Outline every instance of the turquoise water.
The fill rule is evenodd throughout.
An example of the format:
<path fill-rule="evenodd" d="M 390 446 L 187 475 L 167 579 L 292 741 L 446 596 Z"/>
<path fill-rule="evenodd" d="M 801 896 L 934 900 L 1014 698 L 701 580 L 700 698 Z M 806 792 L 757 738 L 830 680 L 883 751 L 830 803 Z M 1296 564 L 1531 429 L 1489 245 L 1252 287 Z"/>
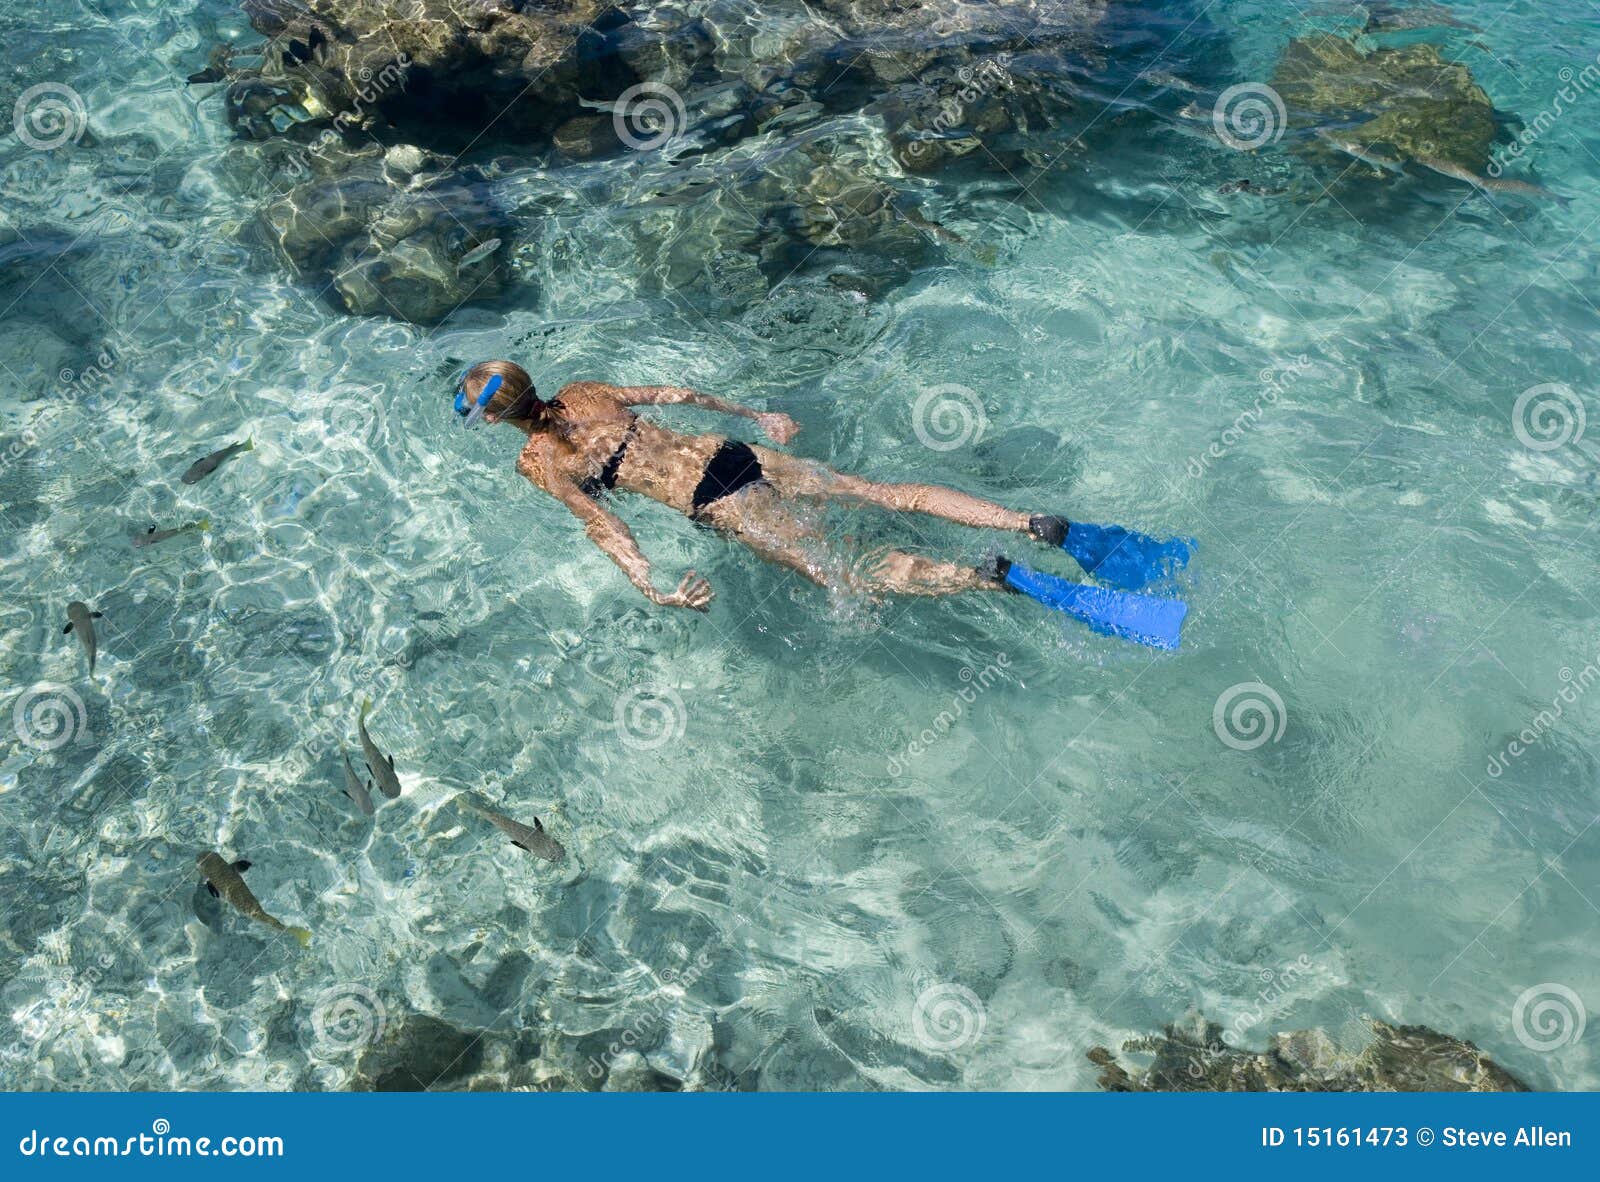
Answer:
<path fill-rule="evenodd" d="M 508 290 L 430 327 L 343 313 L 249 242 L 259 146 L 237 140 L 216 97 L 183 83 L 218 37 L 249 37 L 230 4 L 21 4 L 3 15 L 6 100 L 49 81 L 82 96 L 84 134 L 50 150 L 0 138 L 0 373 L 6 377 L 0 486 L 0 671 L 11 728 L 0 773 L 0 1082 L 11 1088 L 340 1088 L 356 1078 L 359 1053 L 421 1013 L 539 1056 L 576 1081 L 622 1044 L 692 1085 L 766 1088 L 1092 1088 L 1085 1054 L 1198 1010 L 1260 1047 L 1274 1031 L 1318 1027 L 1355 1046 L 1366 1015 L 1466 1037 L 1538 1088 L 1600 1086 L 1595 1038 L 1573 1016 L 1599 1004 L 1600 804 L 1596 786 L 1595 445 L 1571 416 L 1594 401 L 1600 92 L 1581 94 L 1507 171 L 1571 197 L 1570 205 L 1487 195 L 1435 175 L 1331 177 L 1279 142 L 1239 153 L 1182 109 L 1228 83 L 1265 80 L 1285 43 L 1354 10 L 1221 2 L 1201 16 L 1131 17 L 1197 91 L 1130 86 L 1113 50 L 1075 80 L 1076 114 L 1026 172 L 922 180 L 922 213 L 951 232 L 900 284 L 863 295 L 804 268 L 745 305 L 675 279 L 673 207 L 647 201 L 671 163 L 649 153 L 568 165 L 485 144 L 485 184 L 510 221 Z M 617 502 L 667 588 L 693 566 L 719 594 L 709 616 L 651 608 L 513 468 L 517 437 L 455 427 L 446 395 L 461 361 L 520 358 L 545 388 L 578 378 L 689 385 L 799 419 L 795 452 L 881 479 L 933 479 L 1015 506 L 1198 538 L 1184 648 L 1164 655 L 1100 637 L 1016 598 L 865 602 L 810 586 L 650 503 Z M 1498 108 L 1532 122 L 1600 49 L 1600 25 L 1559 5 L 1453 4 L 1478 29 L 1426 33 L 1471 68 Z M 1012 539 L 860 510 L 828 518 L 836 535 L 977 561 L 993 546 L 1065 573 L 1072 564 Z M 207 847 L 254 862 L 248 881 L 271 913 L 316 932 L 308 952 L 196 894 L 193 855 Z M 337 794 L 362 696 L 406 790 L 368 823 Z M 559 867 L 533 861 L 445 802 L 470 787 L 522 820 L 537 814 L 570 851 Z M 782 171 L 782 137 L 739 162 L 710 151 L 697 162 L 733 206 L 752 167 Z M 96 676 L 62 626 L 74 598 L 101 610 Z M 194 458 L 248 434 L 256 448 L 194 487 L 176 480 Z M 204 516 L 210 531 L 140 550 L 128 536 Z M 660 414 L 696 431 L 726 429 L 699 411 Z M 1238 176 L 1281 194 L 1219 195 Z M 1568 1007 L 1560 1029 L 1540 1025 L 1549 997 Z"/>

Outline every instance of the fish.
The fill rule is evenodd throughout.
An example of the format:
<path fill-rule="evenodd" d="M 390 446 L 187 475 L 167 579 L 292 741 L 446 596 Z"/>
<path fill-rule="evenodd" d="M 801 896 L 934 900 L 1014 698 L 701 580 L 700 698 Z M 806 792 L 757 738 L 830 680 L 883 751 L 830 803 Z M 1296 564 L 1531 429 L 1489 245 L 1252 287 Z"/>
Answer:
<path fill-rule="evenodd" d="M 374 815 L 375 811 L 370 792 L 372 784 L 370 780 L 364 785 L 353 769 L 347 753 L 343 753 L 345 785 L 342 793 L 355 803 L 362 813 L 368 816 Z"/>
<path fill-rule="evenodd" d="M 1399 160 L 1379 154 L 1353 140 L 1340 137 L 1323 129 L 1318 129 L 1315 134 L 1331 147 L 1350 156 L 1356 160 L 1373 168 L 1399 175 L 1404 175 L 1404 168 Z"/>
<path fill-rule="evenodd" d="M 1480 27 L 1460 20 L 1444 5 L 1426 3 L 1404 8 L 1386 3 L 1373 3 L 1367 7 L 1367 21 L 1363 31 L 1369 34 L 1447 28 L 1479 33 L 1484 32 Z"/>
<path fill-rule="evenodd" d="M 182 483 L 195 484 L 214 471 L 224 462 L 241 452 L 254 450 L 253 436 L 240 443 L 235 443 L 210 454 L 197 461 L 187 469 L 181 478 Z"/>
<path fill-rule="evenodd" d="M 311 933 L 308 929 L 284 924 L 265 910 L 244 881 L 242 874 L 251 867 L 251 862 L 242 859 L 229 864 L 213 851 L 206 851 L 196 856 L 196 863 L 211 895 L 221 899 L 245 915 L 259 921 L 276 930 L 289 933 L 304 947 L 309 945 Z"/>
<path fill-rule="evenodd" d="M 153 523 L 143 534 L 133 535 L 132 544 L 136 547 L 146 547 L 187 533 L 209 530 L 210 526 L 209 518 L 202 518 L 178 527 L 159 530 Z"/>
<path fill-rule="evenodd" d="M 460 793 L 453 800 L 460 807 L 489 821 L 509 837 L 513 845 L 531 854 L 551 862 L 559 862 L 566 856 L 566 850 L 560 843 L 546 833 L 539 818 L 534 816 L 531 828 L 491 809 L 477 800 L 469 793 Z"/>
<path fill-rule="evenodd" d="M 371 709 L 371 701 L 368 697 L 363 702 L 358 718 L 358 732 L 367 767 L 383 795 L 390 799 L 397 799 L 401 794 L 401 786 L 395 771 L 393 757 L 384 755 L 370 737 L 365 726 L 365 720 Z"/>
<path fill-rule="evenodd" d="M 502 245 L 502 240 L 498 238 L 492 238 L 470 250 L 459 260 L 457 269 L 458 273 L 495 253 Z"/>
<path fill-rule="evenodd" d="M 104 615 L 98 611 L 91 611 L 82 601 L 71 601 L 68 606 L 68 622 L 63 630 L 63 634 L 75 631 L 88 656 L 89 664 L 89 673 L 93 675 L 97 653 L 97 640 L 92 621 Z"/>
<path fill-rule="evenodd" d="M 224 81 L 227 77 L 229 62 L 232 52 L 231 45 L 218 45 L 209 53 L 206 67 L 188 76 L 186 80 L 189 84 L 204 84 Z"/>
<path fill-rule="evenodd" d="M 1418 157 L 1418 163 L 1442 175 L 1459 180 L 1483 191 L 1543 200 L 1555 200 L 1564 206 L 1570 203 L 1570 198 L 1537 185 L 1520 180 L 1479 176 L 1463 166 L 1433 157 Z"/>
<path fill-rule="evenodd" d="M 960 244 L 966 242 L 960 235 L 938 223 L 929 219 L 918 210 L 913 207 L 906 207 L 900 211 L 907 221 L 914 226 L 928 231 L 945 241 Z"/>
<path fill-rule="evenodd" d="M 304 64 L 313 60 L 319 47 L 326 43 L 326 38 L 319 27 L 311 25 L 305 42 L 293 37 L 289 41 L 285 56 L 297 63 Z"/>

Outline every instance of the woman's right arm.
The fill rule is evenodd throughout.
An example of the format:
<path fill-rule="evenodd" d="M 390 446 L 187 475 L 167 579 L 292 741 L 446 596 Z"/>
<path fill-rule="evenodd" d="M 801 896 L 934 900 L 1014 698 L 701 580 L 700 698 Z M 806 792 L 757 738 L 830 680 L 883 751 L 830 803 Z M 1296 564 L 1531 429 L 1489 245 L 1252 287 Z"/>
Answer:
<path fill-rule="evenodd" d="M 682 607 L 706 611 L 715 594 L 708 582 L 691 571 L 687 572 L 674 592 L 667 594 L 659 592 L 650 581 L 651 565 L 638 546 L 627 525 L 588 496 L 573 482 L 558 476 L 551 478 L 531 470 L 532 466 L 519 461 L 518 470 L 531 481 L 561 501 L 584 525 L 584 530 L 589 539 L 617 565 L 640 592 L 652 602 L 662 606 Z"/>

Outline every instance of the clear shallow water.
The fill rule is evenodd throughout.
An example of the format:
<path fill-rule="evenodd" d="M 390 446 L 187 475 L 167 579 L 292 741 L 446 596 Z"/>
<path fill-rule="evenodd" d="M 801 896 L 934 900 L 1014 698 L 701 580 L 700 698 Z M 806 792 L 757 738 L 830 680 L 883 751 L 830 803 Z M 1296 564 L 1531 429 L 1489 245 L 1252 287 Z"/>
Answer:
<path fill-rule="evenodd" d="M 533 1031 L 572 1076 L 627 1031 L 664 1071 L 757 1087 L 1093 1087 L 1084 1053 L 1199 1009 L 1259 1047 L 1271 1031 L 1319 1026 L 1351 1041 L 1366 1014 L 1468 1037 L 1537 1087 L 1596 1087 L 1594 1034 L 1543 1052 L 1517 1032 L 1518 997 L 1536 985 L 1600 999 L 1594 703 L 1582 696 L 1499 776 L 1485 769 L 1600 653 L 1595 631 L 1593 441 L 1535 451 L 1513 432 L 1513 403 L 1530 386 L 1563 382 L 1588 402 L 1596 366 L 1594 136 L 1584 107 L 1547 129 L 1528 158 L 1570 205 L 1491 202 L 1443 179 L 1336 188 L 1281 147 L 1243 155 L 1104 79 L 1084 81 L 1080 145 L 1036 176 L 930 184 L 925 213 L 961 236 L 905 284 L 867 302 L 807 274 L 729 317 L 671 289 L 647 193 L 661 163 L 635 158 L 555 169 L 507 161 L 490 183 L 515 222 L 518 287 L 433 329 L 340 314 L 238 242 L 253 147 L 236 142 L 218 104 L 181 84 L 216 37 L 245 28 L 225 5 L 16 8 L 5 17 L 8 93 L 59 80 L 84 96 L 90 134 L 51 152 L 1 140 L 6 443 L 25 442 L 0 474 L 5 709 L 42 683 L 64 686 L 72 740 L 50 751 L 10 739 L 0 774 L 4 1077 L 7 1087 L 341 1087 L 356 1059 L 320 1026 L 341 997 L 397 1026 L 413 1010 L 470 1030 Z M 692 565 L 719 591 L 709 617 L 650 610 L 564 515 L 514 477 L 515 437 L 456 430 L 443 393 L 458 360 L 521 357 L 545 387 L 578 377 L 682 383 L 795 415 L 800 453 L 881 478 L 938 479 L 1003 502 L 1200 538 L 1184 650 L 1159 656 L 1089 634 L 1018 600 L 862 604 L 827 595 L 649 504 L 619 503 L 665 583 Z M 1455 5 L 1484 31 L 1445 36 L 1501 108 L 1532 119 L 1600 41 L 1592 22 L 1540 6 Z M 1208 13 L 1221 81 L 1259 80 L 1311 17 L 1231 2 Z M 338 755 L 364 693 L 407 791 L 368 824 L 338 797 Z M 249 879 L 268 910 L 317 933 L 307 954 L 196 897 L 192 856 L 210 846 L 255 862 Z M 572 853 L 560 868 L 533 862 L 443 803 L 467 787 L 547 824 Z M 979 392 L 983 432 L 948 451 L 917 442 L 916 395 L 945 383 Z M 835 518 L 837 530 L 976 560 L 996 539 L 930 521 Z M 1221 741 L 1213 714 L 1235 686 L 1269 686 L 1282 735 L 1247 751 Z M 60 627 L 74 597 L 103 610 L 96 678 Z M 193 488 L 175 479 L 196 456 L 248 433 L 257 449 Z M 130 533 L 204 515 L 209 534 L 133 551 Z M 25 432 L 56 390 L 82 381 L 42 448 Z M 1236 175 L 1289 190 L 1273 200 L 1216 195 Z"/>

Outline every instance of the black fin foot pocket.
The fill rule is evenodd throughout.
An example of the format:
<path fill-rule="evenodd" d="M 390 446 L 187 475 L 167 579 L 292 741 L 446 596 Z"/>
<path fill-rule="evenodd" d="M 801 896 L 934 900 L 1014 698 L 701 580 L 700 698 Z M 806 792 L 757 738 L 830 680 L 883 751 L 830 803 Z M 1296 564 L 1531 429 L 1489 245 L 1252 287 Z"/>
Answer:
<path fill-rule="evenodd" d="M 1070 524 L 1065 518 L 1052 515 L 1036 515 L 1029 519 L 1028 531 L 1034 538 L 1051 546 L 1059 547 L 1064 544 Z"/>

